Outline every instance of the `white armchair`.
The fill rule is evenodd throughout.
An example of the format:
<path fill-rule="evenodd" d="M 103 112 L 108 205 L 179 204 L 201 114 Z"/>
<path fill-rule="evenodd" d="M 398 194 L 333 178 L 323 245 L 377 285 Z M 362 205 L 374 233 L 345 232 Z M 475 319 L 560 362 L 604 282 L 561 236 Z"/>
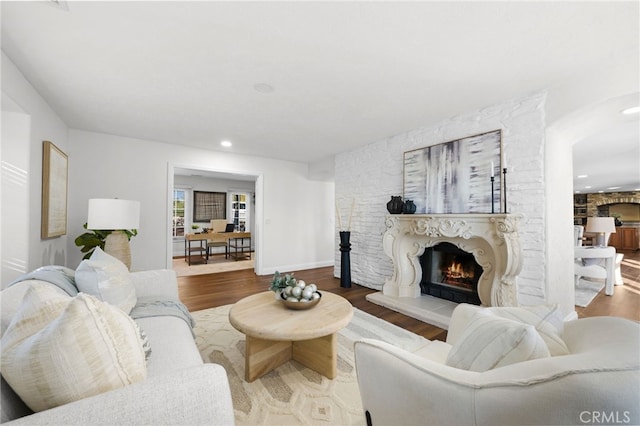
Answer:
<path fill-rule="evenodd" d="M 590 281 L 597 280 L 605 281 L 605 294 L 609 295 L 613 295 L 614 291 L 614 285 L 622 285 L 624 284 L 621 272 L 621 264 L 624 257 L 623 253 L 617 253 L 614 247 L 581 246 L 585 229 L 581 226 L 574 226 L 575 249 L 574 250 L 574 267 L 575 287 L 579 286 L 580 279 L 585 279 Z M 609 241 L 610 233 L 605 234 L 605 242 Z"/>
<path fill-rule="evenodd" d="M 480 372 L 463 370 L 446 365 L 444 361 L 477 311 L 484 308 L 461 304 L 454 310 L 446 342 L 434 341 L 417 353 L 412 353 L 377 340 L 365 339 L 355 343 L 355 363 L 363 407 L 369 425 L 520 425 L 587 424 L 599 423 L 593 416 L 617 416 L 628 424 L 640 424 L 640 324 L 625 319 L 610 317 L 587 318 L 564 323 L 562 338 L 569 351 L 568 355 L 546 357 L 512 364 Z"/>
<path fill-rule="evenodd" d="M 581 246 L 583 245 L 584 233 L 584 226 L 578 225 L 574 225 L 574 246 Z"/>

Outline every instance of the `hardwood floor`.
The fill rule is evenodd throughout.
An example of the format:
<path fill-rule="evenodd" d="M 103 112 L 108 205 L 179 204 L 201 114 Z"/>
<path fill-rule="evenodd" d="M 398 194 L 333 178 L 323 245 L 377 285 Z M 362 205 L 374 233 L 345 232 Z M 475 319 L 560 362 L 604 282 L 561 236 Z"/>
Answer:
<path fill-rule="evenodd" d="M 617 316 L 640 321 L 640 251 L 635 251 L 619 250 L 618 252 L 624 254 L 621 269 L 624 285 L 615 287 L 613 296 L 606 296 L 603 289 L 586 308 L 576 307 L 579 318 L 598 316 Z"/>
<path fill-rule="evenodd" d="M 257 276 L 251 269 L 192 276 L 179 277 L 178 282 L 180 298 L 190 311 L 195 311 L 234 303 L 242 298 L 255 293 L 268 290 L 271 276 Z M 367 301 L 365 296 L 376 291 L 353 283 L 352 288 L 341 288 L 339 279 L 333 277 L 333 266 L 295 272 L 296 278 L 303 279 L 308 283 L 316 283 L 320 290 L 333 292 L 346 298 L 355 307 L 431 340 L 445 340 L 447 331 Z M 625 286 L 616 286 L 614 296 L 606 296 L 603 290 L 587 308 L 575 307 L 579 317 L 604 316 L 617 316 L 640 321 L 640 251 L 626 252 L 622 265 L 622 273 Z"/>

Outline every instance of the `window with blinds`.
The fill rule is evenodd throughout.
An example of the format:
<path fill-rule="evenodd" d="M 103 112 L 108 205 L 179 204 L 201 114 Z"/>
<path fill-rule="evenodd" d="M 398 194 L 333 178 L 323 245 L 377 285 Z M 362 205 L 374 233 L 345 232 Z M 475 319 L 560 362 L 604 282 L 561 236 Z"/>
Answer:
<path fill-rule="evenodd" d="M 226 219 L 226 206 L 227 194 L 224 192 L 215 192 L 193 191 L 194 204 L 193 213 L 193 222 L 208 222 L 214 219 Z"/>

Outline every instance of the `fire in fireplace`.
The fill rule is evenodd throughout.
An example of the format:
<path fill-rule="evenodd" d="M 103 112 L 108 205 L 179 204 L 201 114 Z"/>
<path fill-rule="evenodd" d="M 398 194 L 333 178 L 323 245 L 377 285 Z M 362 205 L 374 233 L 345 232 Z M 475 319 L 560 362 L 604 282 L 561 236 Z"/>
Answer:
<path fill-rule="evenodd" d="M 459 303 L 480 304 L 477 288 L 478 281 L 483 271 L 482 267 L 476 262 L 474 256 L 450 243 L 444 242 L 426 249 L 420 260 L 422 271 L 421 289 L 422 293 Z"/>

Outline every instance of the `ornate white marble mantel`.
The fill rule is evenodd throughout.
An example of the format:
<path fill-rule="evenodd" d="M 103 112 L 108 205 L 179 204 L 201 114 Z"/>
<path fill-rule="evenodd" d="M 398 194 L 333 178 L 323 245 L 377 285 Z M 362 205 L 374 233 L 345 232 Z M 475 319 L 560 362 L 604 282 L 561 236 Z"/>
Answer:
<path fill-rule="evenodd" d="M 419 258 L 427 248 L 443 242 L 448 242 L 472 254 L 483 271 L 478 283 L 478 292 L 482 304 L 488 306 L 517 306 L 517 276 L 521 270 L 523 257 L 517 227 L 524 216 L 517 214 L 430 214 L 428 215 L 389 215 L 386 220 L 386 231 L 383 237 L 384 252 L 393 260 L 393 275 L 385 281 L 382 292 L 384 296 L 417 298 L 421 296 L 420 282 L 422 277 L 422 270 Z"/>

